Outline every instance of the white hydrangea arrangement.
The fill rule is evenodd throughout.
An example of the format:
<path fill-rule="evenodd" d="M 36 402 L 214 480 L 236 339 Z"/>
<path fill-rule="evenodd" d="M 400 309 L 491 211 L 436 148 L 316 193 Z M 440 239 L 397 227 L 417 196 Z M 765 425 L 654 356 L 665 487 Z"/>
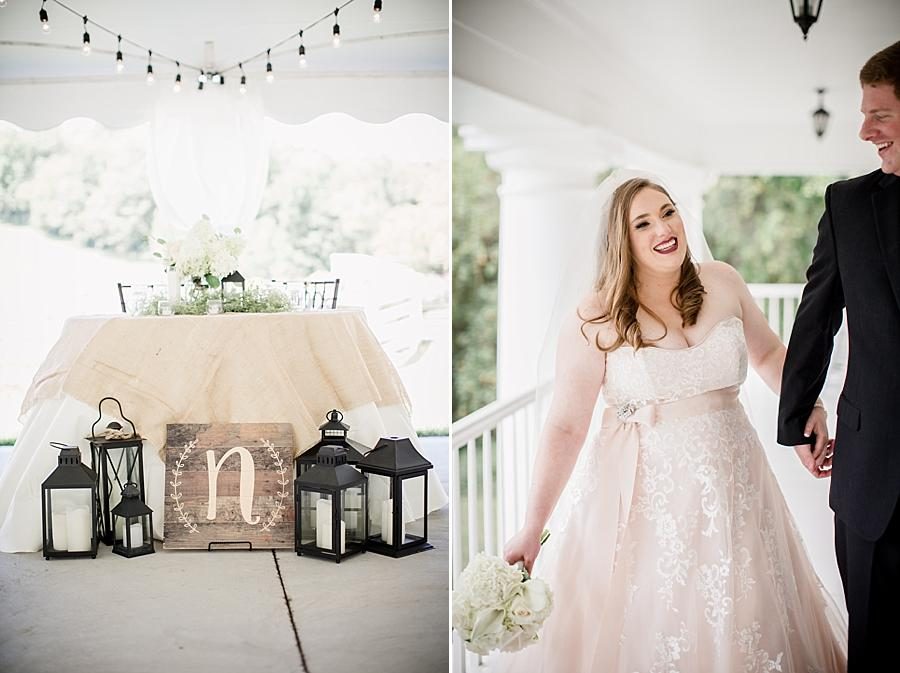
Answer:
<path fill-rule="evenodd" d="M 183 276 L 204 278 L 211 289 L 219 286 L 221 278 L 235 271 L 238 266 L 238 257 L 244 246 L 244 242 L 240 236 L 241 230 L 235 227 L 233 235 L 225 235 L 216 232 L 207 216 L 205 214 L 198 222 L 194 224 L 183 239 L 170 241 L 160 238 L 155 239 L 158 244 L 164 247 L 164 252 L 153 252 L 154 256 L 163 259 L 168 267 Z"/>
<path fill-rule="evenodd" d="M 552 591 L 543 580 L 532 578 L 521 566 L 510 566 L 501 558 L 479 553 L 461 574 L 458 587 L 453 594 L 453 627 L 464 641 L 467 649 L 476 654 L 485 655 L 494 650 L 509 652 L 517 651 L 539 640 L 539 631 L 552 609 Z M 542 543 L 548 535 L 545 530 Z"/>

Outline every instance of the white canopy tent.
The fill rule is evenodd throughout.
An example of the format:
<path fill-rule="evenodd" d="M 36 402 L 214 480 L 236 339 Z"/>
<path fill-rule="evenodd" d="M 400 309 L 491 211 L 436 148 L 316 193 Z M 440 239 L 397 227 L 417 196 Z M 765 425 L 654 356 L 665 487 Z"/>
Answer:
<path fill-rule="evenodd" d="M 326 113 L 341 112 L 367 122 L 386 122 L 409 113 L 423 113 L 448 120 L 448 19 L 446 2 L 402 0 L 384 3 L 381 22 L 374 22 L 371 0 L 353 0 L 343 5 L 338 17 L 342 39 L 340 49 L 332 46 L 333 4 L 320 0 L 300 5 L 283 1 L 260 3 L 226 2 L 178 3 L 169 1 L 130 7 L 107 0 L 89 0 L 65 5 L 87 16 L 92 48 L 89 56 L 82 53 L 83 20 L 51 0 L 46 6 L 52 30 L 43 32 L 39 18 L 40 3 L 15 0 L 0 11 L 0 118 L 30 130 L 48 129 L 74 117 L 88 117 L 114 129 L 150 122 L 149 178 L 160 221 L 182 230 L 206 213 L 222 232 L 254 222 L 267 176 L 268 146 L 265 117 L 289 124 L 304 123 Z M 116 73 L 117 33 L 122 35 L 123 72 Z M 199 90 L 200 72 L 222 74 L 224 85 L 207 79 Z M 301 68 L 298 51 L 302 29 L 307 66 Z M 146 83 L 147 63 L 153 64 L 154 83 Z M 172 91 L 177 73 L 182 75 L 182 91 Z M 265 81 L 269 58 L 275 80 Z M 246 94 L 239 90 L 242 72 L 246 75 Z"/>
<path fill-rule="evenodd" d="M 149 121 L 155 100 L 171 91 L 177 68 L 162 57 L 181 60 L 185 94 L 199 95 L 221 87 L 207 83 L 203 92 L 196 92 L 198 69 L 225 74 L 224 90 L 237 93 L 240 77 L 237 63 L 243 62 L 249 92 L 260 93 L 266 116 L 295 125 L 329 112 L 341 111 L 368 122 L 384 122 L 414 111 L 448 120 L 448 3 L 443 0 L 385 0 L 380 23 L 373 22 L 372 0 L 352 0 L 338 14 L 343 45 L 336 50 L 331 43 L 332 17 L 303 32 L 308 66 L 299 68 L 299 30 L 334 11 L 335 1 L 315 0 L 304 3 L 272 0 L 262 3 L 236 2 L 184 2 L 121 3 L 110 0 L 79 0 L 65 3 L 90 19 L 154 51 L 154 86 L 146 86 L 147 51 L 123 43 L 124 72 L 115 73 L 116 38 L 90 25 L 92 52 L 88 57 L 81 52 L 82 20 L 50 1 L 45 6 L 50 18 L 51 32 L 43 33 L 38 16 L 41 2 L 10 0 L 0 15 L 0 118 L 32 130 L 52 127 L 71 117 L 88 116 L 111 128 L 122 128 Z M 275 80 L 270 86 L 265 82 L 265 50 L 293 34 L 293 38 L 270 52 Z"/>

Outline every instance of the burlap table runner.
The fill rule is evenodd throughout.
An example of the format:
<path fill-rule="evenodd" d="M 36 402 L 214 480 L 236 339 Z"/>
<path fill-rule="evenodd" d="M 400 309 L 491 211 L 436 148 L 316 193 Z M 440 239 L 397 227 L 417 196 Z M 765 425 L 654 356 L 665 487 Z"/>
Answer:
<path fill-rule="evenodd" d="M 360 310 L 339 310 L 320 312 L 272 314 L 229 314 L 214 316 L 136 317 L 81 317 L 68 320 L 60 338 L 37 373 L 22 405 L 23 415 L 38 402 L 66 394 L 93 406 L 104 396 L 115 396 L 150 445 L 163 449 L 166 423 L 289 421 L 294 427 L 297 452 L 319 440 L 318 426 L 330 408 L 348 410 L 371 402 L 378 407 L 401 404 L 410 412 L 409 398 L 395 369 L 369 329 Z"/>

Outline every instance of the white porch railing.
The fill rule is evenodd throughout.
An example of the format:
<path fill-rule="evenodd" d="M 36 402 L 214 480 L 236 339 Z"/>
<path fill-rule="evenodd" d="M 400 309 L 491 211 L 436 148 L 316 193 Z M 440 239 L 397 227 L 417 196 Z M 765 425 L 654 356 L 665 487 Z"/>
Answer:
<path fill-rule="evenodd" d="M 452 542 L 452 577 L 454 587 L 461 570 L 480 551 L 499 556 L 506 540 L 514 534 L 524 522 L 525 508 L 537 444 L 537 426 L 549 397 L 546 389 L 533 389 L 512 398 L 493 402 L 454 423 L 451 429 L 452 454 L 451 458 Z M 751 284 L 749 288 L 772 328 L 786 344 L 789 337 L 803 286 L 799 284 Z M 483 668 L 487 662 L 465 650 L 461 641 L 454 632 L 452 654 L 453 670 L 457 673 Z"/>

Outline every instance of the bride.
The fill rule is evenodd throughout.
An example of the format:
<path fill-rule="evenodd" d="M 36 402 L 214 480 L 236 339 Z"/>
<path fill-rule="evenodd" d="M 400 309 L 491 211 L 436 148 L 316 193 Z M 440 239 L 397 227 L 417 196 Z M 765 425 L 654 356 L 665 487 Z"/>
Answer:
<path fill-rule="evenodd" d="M 786 349 L 771 329 L 738 273 L 724 262 L 692 262 L 684 222 L 674 201 L 658 180 L 616 172 L 600 187 L 610 195 L 603 208 L 598 269 L 593 289 L 566 318 L 559 335 L 553 402 L 540 440 L 525 525 L 505 546 L 506 562 L 522 562 L 530 572 L 541 549 L 538 539 L 572 474 L 601 390 L 606 404 L 599 434 L 587 444 L 568 490 L 569 501 L 538 564 L 537 574 L 550 582 L 555 604 L 538 644 L 501 659 L 500 669 L 554 673 L 718 673 L 767 671 L 832 673 L 846 671 L 846 628 L 814 572 L 761 445 L 738 397 L 750 363 L 777 394 Z M 831 459 L 824 408 L 818 402 L 805 428 L 817 438 L 803 462 L 815 477 L 827 477 Z"/>

